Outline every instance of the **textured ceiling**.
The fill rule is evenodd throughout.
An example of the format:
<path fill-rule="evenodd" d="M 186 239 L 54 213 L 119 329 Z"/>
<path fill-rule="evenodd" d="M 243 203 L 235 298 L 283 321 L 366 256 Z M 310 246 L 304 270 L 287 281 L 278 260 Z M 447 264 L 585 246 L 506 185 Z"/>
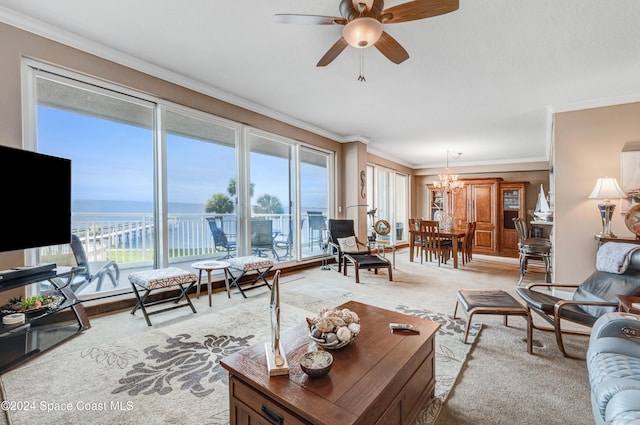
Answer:
<path fill-rule="evenodd" d="M 209 89 L 224 99 L 310 129 L 341 141 L 364 140 L 373 152 L 415 168 L 443 166 L 447 150 L 464 153 L 456 165 L 492 164 L 548 161 L 552 112 L 640 100 L 640 2 L 636 0 L 460 0 L 460 9 L 452 13 L 418 21 L 385 25 L 385 30 L 409 52 L 411 58 L 397 66 L 373 49 L 364 50 L 365 83 L 359 82 L 360 50 L 349 47 L 326 68 L 314 66 L 339 37 L 343 26 L 286 25 L 273 22 L 275 13 L 316 14 L 338 16 L 338 0 L 268 0 L 252 1 L 190 0 L 181 2 L 162 0 L 120 0 L 98 1 L 74 0 L 0 0 L 0 19 L 157 75 L 164 69 L 172 79 Z M 386 1 L 387 8 L 404 1 Z"/>

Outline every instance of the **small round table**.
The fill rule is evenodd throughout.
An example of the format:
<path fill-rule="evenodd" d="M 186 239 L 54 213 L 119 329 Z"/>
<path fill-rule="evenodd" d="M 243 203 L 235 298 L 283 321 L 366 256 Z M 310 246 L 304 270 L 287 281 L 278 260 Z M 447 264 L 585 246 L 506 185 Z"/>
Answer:
<path fill-rule="evenodd" d="M 207 272 L 207 286 L 208 290 L 209 306 L 212 307 L 212 295 L 211 291 L 212 289 L 211 272 L 214 270 L 223 270 L 224 274 L 225 284 L 228 297 L 230 297 L 230 291 L 228 277 L 228 273 L 227 269 L 231 266 L 228 262 L 222 261 L 209 260 L 205 261 L 194 262 L 191 266 L 193 268 L 199 270 L 197 292 L 196 298 L 199 298 L 201 285 L 202 273 L 203 270 Z"/>

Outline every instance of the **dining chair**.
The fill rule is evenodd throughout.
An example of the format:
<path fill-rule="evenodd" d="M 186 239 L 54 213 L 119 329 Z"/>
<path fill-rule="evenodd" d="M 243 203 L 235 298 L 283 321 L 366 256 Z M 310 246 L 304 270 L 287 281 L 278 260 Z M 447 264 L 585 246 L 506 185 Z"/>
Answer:
<path fill-rule="evenodd" d="M 442 262 L 446 262 L 451 251 L 452 244 L 450 239 L 442 238 L 440 234 L 439 223 L 438 221 L 430 220 L 420 220 L 420 236 L 421 240 L 420 249 L 421 265 L 428 255 L 428 261 L 432 261 L 435 256 L 438 262 L 438 266 L 440 266 Z"/>
<path fill-rule="evenodd" d="M 526 224 L 522 219 L 515 217 L 513 221 L 515 225 L 518 237 L 519 265 L 520 273 L 520 277 L 517 285 L 520 286 L 527 271 L 530 261 L 542 262 L 545 272 L 545 282 L 551 283 L 551 254 L 552 246 L 550 240 L 543 238 L 537 238 L 529 237 Z"/>
<path fill-rule="evenodd" d="M 409 237 L 413 239 L 413 256 L 420 253 L 421 247 L 420 227 L 420 223 L 421 219 L 413 218 L 409 218 Z"/>
<path fill-rule="evenodd" d="M 458 241 L 458 251 L 462 260 L 463 265 L 471 261 L 472 257 L 473 246 L 473 242 L 475 237 L 475 231 L 477 222 L 468 222 L 466 226 L 466 230 L 465 235 L 463 239 Z"/>

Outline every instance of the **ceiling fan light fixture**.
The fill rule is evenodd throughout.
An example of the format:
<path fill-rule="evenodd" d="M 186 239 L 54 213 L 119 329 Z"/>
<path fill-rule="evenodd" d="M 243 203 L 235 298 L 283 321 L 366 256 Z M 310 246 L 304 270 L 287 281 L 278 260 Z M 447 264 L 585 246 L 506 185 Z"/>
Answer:
<path fill-rule="evenodd" d="M 383 30 L 383 26 L 377 19 L 369 17 L 359 17 L 346 24 L 343 30 L 343 37 L 350 46 L 357 48 L 365 48 L 374 45 L 382 35 Z"/>

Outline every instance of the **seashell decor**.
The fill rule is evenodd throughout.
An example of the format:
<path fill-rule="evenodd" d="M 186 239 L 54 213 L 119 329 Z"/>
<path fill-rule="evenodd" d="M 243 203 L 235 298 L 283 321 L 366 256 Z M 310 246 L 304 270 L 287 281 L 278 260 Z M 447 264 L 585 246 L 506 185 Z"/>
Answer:
<path fill-rule="evenodd" d="M 329 349 L 338 349 L 350 344 L 360 331 L 360 320 L 357 314 L 350 310 L 345 308 L 340 310 L 322 309 L 315 318 L 306 318 L 309 328 L 309 337 L 320 346 Z"/>

